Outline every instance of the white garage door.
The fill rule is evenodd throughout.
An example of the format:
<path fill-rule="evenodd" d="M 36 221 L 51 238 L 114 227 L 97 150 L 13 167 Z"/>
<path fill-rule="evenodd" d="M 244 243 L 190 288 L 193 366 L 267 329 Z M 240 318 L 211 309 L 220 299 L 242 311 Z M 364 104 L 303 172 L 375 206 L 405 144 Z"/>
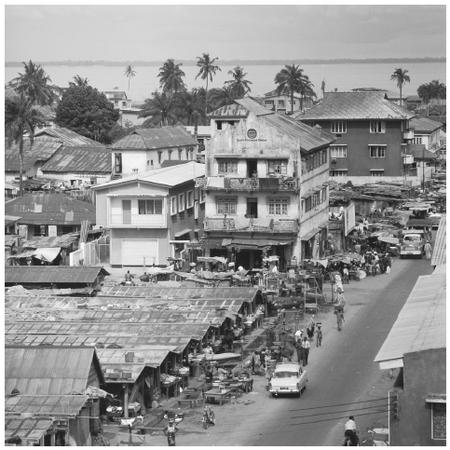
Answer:
<path fill-rule="evenodd" d="M 122 265 L 129 266 L 142 266 L 144 265 L 149 266 L 153 264 L 158 264 L 158 240 L 134 240 L 122 240 Z"/>

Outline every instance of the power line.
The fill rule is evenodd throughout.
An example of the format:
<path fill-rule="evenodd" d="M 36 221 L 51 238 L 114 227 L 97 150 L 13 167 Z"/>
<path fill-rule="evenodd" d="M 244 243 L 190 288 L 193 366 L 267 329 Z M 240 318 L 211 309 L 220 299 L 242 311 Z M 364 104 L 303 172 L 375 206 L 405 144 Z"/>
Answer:
<path fill-rule="evenodd" d="M 298 418 L 304 418 L 318 416 L 329 414 L 342 413 L 346 412 L 361 411 L 384 407 L 386 405 L 371 405 L 373 406 L 369 406 L 361 408 L 356 408 L 340 410 L 335 411 L 323 412 L 313 414 L 294 416 L 291 417 L 295 419 Z"/>
<path fill-rule="evenodd" d="M 332 417 L 308 422 L 304 422 L 290 423 L 290 425 L 304 425 L 320 423 L 322 422 L 338 420 L 347 418 L 349 416 L 339 416 L 335 417 Z M 389 409 L 384 409 L 380 410 L 366 413 L 362 413 L 358 415 L 360 416 L 372 415 L 376 414 L 387 413 Z"/>
<path fill-rule="evenodd" d="M 371 399 L 359 401 L 342 403 L 326 405 L 304 408 L 286 410 L 289 411 L 300 411 L 304 410 L 317 409 L 333 407 L 345 406 L 348 405 L 366 403 L 380 401 L 387 401 L 387 397 L 382 397 L 384 398 Z"/>

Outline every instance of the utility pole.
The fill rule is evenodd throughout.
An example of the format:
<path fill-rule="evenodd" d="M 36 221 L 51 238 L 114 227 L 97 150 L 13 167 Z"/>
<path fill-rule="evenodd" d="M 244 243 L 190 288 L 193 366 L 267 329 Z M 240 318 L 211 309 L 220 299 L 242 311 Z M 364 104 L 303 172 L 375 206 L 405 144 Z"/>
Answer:
<path fill-rule="evenodd" d="M 425 191 L 425 162 L 424 155 L 425 147 L 422 143 L 423 147 L 422 152 L 422 190 Z"/>

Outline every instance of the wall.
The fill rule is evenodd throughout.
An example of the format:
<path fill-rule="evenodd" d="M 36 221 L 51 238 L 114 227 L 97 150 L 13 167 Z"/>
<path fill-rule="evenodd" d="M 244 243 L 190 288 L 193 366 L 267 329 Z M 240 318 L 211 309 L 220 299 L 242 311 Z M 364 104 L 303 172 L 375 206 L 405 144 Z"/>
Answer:
<path fill-rule="evenodd" d="M 404 355 L 404 387 L 399 396 L 399 420 L 393 420 L 391 427 L 391 445 L 445 445 L 445 441 L 431 440 L 431 414 L 430 405 L 424 401 L 428 394 L 444 394 L 446 390 L 446 353 L 445 349 L 434 349 Z"/>
<path fill-rule="evenodd" d="M 111 174 L 109 173 L 62 173 L 42 172 L 42 177 L 54 180 L 58 180 L 72 186 L 91 185 L 99 184 L 107 182 L 111 179 Z M 91 183 L 91 179 L 95 179 L 95 183 Z M 74 183 L 71 182 L 74 181 Z"/>
<path fill-rule="evenodd" d="M 360 185 L 383 182 L 388 183 L 395 183 L 404 184 L 410 186 L 419 186 L 422 182 L 422 174 L 420 169 L 420 175 L 414 176 L 386 176 L 382 177 L 366 176 L 346 176 L 348 177 L 338 176 L 336 177 L 330 176 L 330 180 L 340 183 L 344 184 L 350 181 L 352 184 L 357 186 Z M 431 168 L 426 166 L 426 171 L 425 180 L 429 179 L 431 176 Z"/>

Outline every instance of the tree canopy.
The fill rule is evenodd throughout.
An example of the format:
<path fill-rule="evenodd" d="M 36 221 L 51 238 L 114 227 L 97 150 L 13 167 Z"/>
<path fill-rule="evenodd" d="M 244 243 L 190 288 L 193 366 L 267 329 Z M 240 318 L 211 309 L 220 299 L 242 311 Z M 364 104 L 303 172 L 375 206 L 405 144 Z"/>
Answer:
<path fill-rule="evenodd" d="M 158 76 L 160 80 L 160 85 L 163 91 L 167 93 L 176 93 L 185 90 L 185 85 L 183 79 L 185 73 L 181 69 L 182 64 L 180 63 L 176 64 L 173 59 L 168 59 L 159 70 L 160 70 Z"/>
<path fill-rule="evenodd" d="M 400 68 L 396 68 L 392 74 L 391 75 L 391 80 L 393 80 L 397 82 L 397 87 L 399 88 L 400 94 L 400 104 L 402 104 L 402 90 L 405 83 L 409 83 L 410 82 L 410 78 L 408 74 L 408 70 Z"/>
<path fill-rule="evenodd" d="M 155 91 L 150 99 L 146 99 L 139 117 L 149 118 L 144 122 L 143 126 L 147 127 L 172 125 L 176 123 L 177 119 L 176 110 L 176 103 L 174 97 L 163 92 L 162 93 Z"/>
<path fill-rule="evenodd" d="M 236 66 L 227 73 L 232 76 L 232 80 L 225 81 L 225 84 L 229 86 L 235 98 L 241 98 L 251 91 L 250 85 L 252 82 L 246 79 L 247 74 L 241 66 Z"/>
<path fill-rule="evenodd" d="M 56 111 L 56 117 L 55 122 L 59 125 L 70 129 L 82 135 L 103 143 L 107 144 L 111 142 L 110 132 L 115 126 L 119 118 L 119 111 L 114 109 L 113 104 L 101 93 L 98 90 L 87 84 L 79 85 L 75 83 L 71 83 L 69 87 L 64 93 Z"/>
<path fill-rule="evenodd" d="M 218 57 L 211 58 L 208 53 L 203 53 L 201 57 L 197 57 L 197 65 L 200 69 L 196 77 L 196 80 L 199 76 L 201 79 L 206 81 L 206 85 L 205 90 L 206 92 L 204 108 L 204 113 L 206 117 L 207 114 L 207 109 L 208 89 L 209 81 L 213 82 L 212 81 L 217 71 L 221 71 L 221 68 L 215 63 L 218 61 Z"/>
<path fill-rule="evenodd" d="M 439 80 L 432 80 L 431 82 L 422 84 L 418 88 L 417 93 L 424 103 L 428 103 L 432 99 L 446 99 L 446 87 L 445 83 L 439 82 Z"/>

